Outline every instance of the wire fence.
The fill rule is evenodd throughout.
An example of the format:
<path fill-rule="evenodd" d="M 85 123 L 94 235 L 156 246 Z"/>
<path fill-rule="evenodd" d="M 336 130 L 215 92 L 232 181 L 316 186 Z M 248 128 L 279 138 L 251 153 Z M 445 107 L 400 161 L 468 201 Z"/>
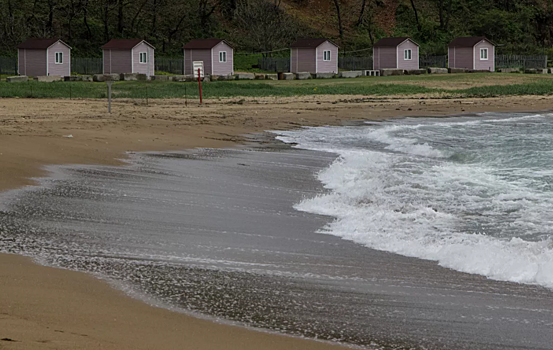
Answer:
<path fill-rule="evenodd" d="M 279 72 L 290 72 L 291 67 L 290 66 L 290 58 L 284 57 L 264 57 L 258 59 L 258 64 L 260 69 L 268 71 Z"/>
<path fill-rule="evenodd" d="M 338 57 L 338 65 L 339 69 L 346 70 L 373 70 L 373 60 L 372 56 L 367 56 L 363 57 Z"/>
<path fill-rule="evenodd" d="M 495 62 L 495 68 L 521 68 L 525 69 L 530 68 L 547 68 L 547 55 L 496 55 Z"/>
<path fill-rule="evenodd" d="M 420 55 L 419 58 L 419 66 L 421 69 L 426 68 L 432 67 L 435 68 L 447 68 L 448 59 L 447 55 Z"/>
<path fill-rule="evenodd" d="M 0 75 L 17 75 L 18 69 L 18 67 L 17 58 L 7 57 L 0 57 Z"/>
<path fill-rule="evenodd" d="M 71 57 L 71 71 L 75 74 L 86 75 L 103 74 L 103 62 L 102 58 L 85 58 Z"/>
<path fill-rule="evenodd" d="M 184 73 L 184 58 L 173 58 L 155 57 L 155 72 L 164 72 L 172 74 L 183 75 Z"/>

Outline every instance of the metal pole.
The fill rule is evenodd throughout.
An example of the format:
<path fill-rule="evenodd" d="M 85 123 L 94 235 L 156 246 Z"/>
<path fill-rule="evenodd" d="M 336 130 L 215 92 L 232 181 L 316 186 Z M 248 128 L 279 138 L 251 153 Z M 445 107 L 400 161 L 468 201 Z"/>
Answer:
<path fill-rule="evenodd" d="M 111 115 L 111 93 L 112 81 L 107 81 L 108 91 L 108 111 Z"/>
<path fill-rule="evenodd" d="M 187 108 L 187 85 L 185 81 L 184 85 L 185 91 L 185 105 Z"/>

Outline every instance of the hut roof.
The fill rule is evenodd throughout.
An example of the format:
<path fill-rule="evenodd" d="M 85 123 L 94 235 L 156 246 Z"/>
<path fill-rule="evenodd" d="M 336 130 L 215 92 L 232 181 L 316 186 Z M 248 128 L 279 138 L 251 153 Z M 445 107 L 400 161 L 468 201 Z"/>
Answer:
<path fill-rule="evenodd" d="M 324 38 L 308 38 L 304 39 L 300 39 L 293 43 L 290 47 L 293 48 L 316 48 L 327 41 L 338 47 L 338 45 L 337 45 L 328 39 Z"/>
<path fill-rule="evenodd" d="M 479 36 L 481 37 L 459 37 L 453 40 L 449 45 L 449 47 L 468 47 L 472 48 L 473 47 L 480 42 L 484 40 L 488 41 L 489 42 L 494 45 L 496 45 L 494 43 L 485 37 Z"/>
<path fill-rule="evenodd" d="M 211 49 L 217 45 L 222 42 L 225 42 L 228 46 L 232 47 L 234 46 L 230 45 L 226 40 L 223 39 L 212 38 L 208 39 L 194 39 L 190 41 L 185 45 L 182 47 L 185 49 Z"/>
<path fill-rule="evenodd" d="M 384 38 L 380 39 L 377 43 L 374 44 L 374 47 L 396 47 L 402 43 L 407 40 L 409 40 L 418 46 L 420 46 L 410 38 L 408 37 L 387 37 L 389 38 Z"/>
<path fill-rule="evenodd" d="M 103 49 L 126 50 L 128 50 L 132 49 L 136 46 L 143 42 L 149 46 L 153 48 L 154 48 L 153 45 L 149 44 L 149 43 L 142 39 L 113 39 L 101 47 Z"/>
<path fill-rule="evenodd" d="M 47 49 L 51 46 L 59 41 L 61 42 L 68 47 L 72 48 L 64 42 L 57 38 L 51 38 L 43 39 L 31 38 L 18 45 L 18 49 Z"/>

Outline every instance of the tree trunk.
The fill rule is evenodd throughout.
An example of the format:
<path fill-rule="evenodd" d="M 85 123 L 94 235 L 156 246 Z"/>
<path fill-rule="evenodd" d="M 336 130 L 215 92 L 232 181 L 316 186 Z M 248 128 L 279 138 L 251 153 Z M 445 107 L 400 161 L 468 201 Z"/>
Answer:
<path fill-rule="evenodd" d="M 85 0 L 85 3 L 83 9 L 83 20 L 84 24 L 87 29 L 87 39 L 91 39 L 92 37 L 92 32 L 90 26 L 88 22 L 88 10 L 89 0 Z"/>
<path fill-rule="evenodd" d="M 122 34 L 124 30 L 124 21 L 123 23 L 124 17 L 124 6 L 126 5 L 124 1 L 125 0 L 118 0 L 118 24 L 117 28 L 119 33 Z"/>
<path fill-rule="evenodd" d="M 421 31 L 422 27 L 421 27 L 418 15 L 418 10 L 417 12 L 416 6 L 414 2 L 414 0 L 410 0 L 410 2 L 412 6 L 414 12 L 417 25 L 417 28 L 419 32 Z"/>
<path fill-rule="evenodd" d="M 340 5 L 339 0 L 333 0 L 335 5 L 338 22 L 339 30 L 339 34 L 341 41 L 343 41 L 344 35 L 343 27 L 342 22 L 341 14 L 340 9 Z"/>
<path fill-rule="evenodd" d="M 362 3 L 358 19 L 357 24 L 357 26 L 361 26 L 361 25 L 363 22 L 364 14 L 366 6 L 366 0 L 362 0 Z"/>

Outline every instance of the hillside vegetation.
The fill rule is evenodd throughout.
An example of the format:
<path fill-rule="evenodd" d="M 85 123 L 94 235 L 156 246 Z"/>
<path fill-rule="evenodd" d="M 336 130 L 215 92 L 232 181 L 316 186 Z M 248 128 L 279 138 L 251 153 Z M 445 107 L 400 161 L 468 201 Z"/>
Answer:
<path fill-rule="evenodd" d="M 360 55 L 382 36 L 411 36 L 422 45 L 422 52 L 430 54 L 445 54 L 448 41 L 457 36 L 486 36 L 498 44 L 500 52 L 523 54 L 549 53 L 553 28 L 553 0 L 285 0 L 60 0 L 0 0 L 0 56 L 14 56 L 17 44 L 30 37 L 60 37 L 74 47 L 74 56 L 101 56 L 99 47 L 112 38 L 144 38 L 156 46 L 159 55 L 168 56 L 180 55 L 182 45 L 193 38 L 221 37 L 229 40 L 242 52 L 272 51 L 285 48 L 298 37 L 325 36 L 336 41 L 345 50 Z"/>

